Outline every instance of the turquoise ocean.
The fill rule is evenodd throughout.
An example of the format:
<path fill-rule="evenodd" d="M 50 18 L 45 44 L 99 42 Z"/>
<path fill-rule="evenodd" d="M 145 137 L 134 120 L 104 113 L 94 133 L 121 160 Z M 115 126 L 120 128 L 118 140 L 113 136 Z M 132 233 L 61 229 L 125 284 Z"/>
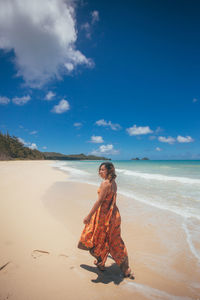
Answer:
<path fill-rule="evenodd" d="M 176 160 L 170 161 L 121 161 L 111 161 L 115 166 L 117 176 L 118 192 L 130 199 L 126 205 L 126 213 L 128 218 L 135 215 L 135 209 L 133 203 L 133 199 L 145 205 L 156 209 L 165 211 L 173 215 L 181 220 L 181 225 L 192 254 L 200 265 L 200 161 L 185 160 L 185 161 Z M 98 174 L 98 168 L 101 162 L 99 161 L 54 161 L 53 166 L 60 169 L 68 174 L 68 180 L 78 182 L 86 183 L 98 186 L 100 185 L 101 180 Z"/>

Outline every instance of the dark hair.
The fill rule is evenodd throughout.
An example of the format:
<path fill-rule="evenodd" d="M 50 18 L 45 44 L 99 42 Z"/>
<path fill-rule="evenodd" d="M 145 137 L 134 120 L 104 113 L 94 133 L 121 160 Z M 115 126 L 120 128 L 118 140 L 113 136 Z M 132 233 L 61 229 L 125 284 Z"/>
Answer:
<path fill-rule="evenodd" d="M 107 172 L 108 178 L 110 182 L 118 176 L 115 174 L 115 169 L 114 165 L 110 162 L 103 162 L 99 167 L 99 172 L 100 172 L 101 167 L 104 165 L 107 170 Z"/>

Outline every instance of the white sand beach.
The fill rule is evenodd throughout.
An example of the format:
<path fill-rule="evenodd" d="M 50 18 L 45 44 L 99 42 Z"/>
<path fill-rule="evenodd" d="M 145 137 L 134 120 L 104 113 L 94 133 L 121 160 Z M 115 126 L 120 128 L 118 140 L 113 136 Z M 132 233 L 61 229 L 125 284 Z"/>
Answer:
<path fill-rule="evenodd" d="M 160 226 L 167 225 L 169 215 L 164 212 L 156 216 L 154 211 L 146 210 L 144 206 L 135 201 L 136 216 L 134 220 L 126 219 L 123 213 L 123 207 L 126 200 L 124 196 L 118 195 L 117 203 L 121 213 L 122 221 L 122 236 L 128 250 L 130 265 L 135 274 L 135 280 L 124 279 L 111 257 L 108 258 L 105 272 L 99 272 L 93 263 L 93 259 L 87 251 L 78 250 L 77 245 L 83 226 L 83 220 L 96 198 L 96 187 L 88 184 L 67 181 L 66 173 L 52 167 L 52 161 L 9 161 L 0 163 L 0 296 L 0 300 L 9 299 L 18 300 L 93 299 L 132 299 L 136 300 L 151 299 L 198 299 L 200 294 L 199 277 L 199 271 L 195 258 L 191 255 L 191 251 L 183 237 L 184 233 L 176 224 L 178 220 L 170 216 L 171 220 L 169 228 L 165 233 L 164 244 L 160 238 L 160 231 L 152 220 L 156 218 Z M 174 239 L 179 240 L 180 248 L 176 256 L 171 257 Z M 169 268 L 169 264 L 173 265 L 173 273 Z"/>

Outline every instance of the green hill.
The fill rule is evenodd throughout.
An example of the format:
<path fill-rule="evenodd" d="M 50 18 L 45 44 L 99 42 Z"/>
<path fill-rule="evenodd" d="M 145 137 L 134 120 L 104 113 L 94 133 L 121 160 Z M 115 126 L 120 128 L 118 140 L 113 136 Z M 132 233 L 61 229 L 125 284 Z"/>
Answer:
<path fill-rule="evenodd" d="M 33 160 L 38 160 L 36 159 L 42 160 L 40 159 L 45 159 L 44 155 L 39 151 L 37 150 L 33 150 L 29 148 L 24 146 L 23 143 L 20 142 L 17 137 L 13 136 L 12 138 L 8 133 L 6 134 L 2 134 L 0 131 L 0 160 L 22 159 Z"/>
<path fill-rule="evenodd" d="M 86 155 L 82 153 L 81 154 L 77 154 L 67 155 L 59 153 L 53 152 L 43 152 L 44 156 L 45 154 L 45 159 L 56 160 L 109 160 L 108 158 L 95 156 L 93 155 Z"/>
<path fill-rule="evenodd" d="M 29 148 L 24 146 L 24 144 L 20 142 L 16 136 L 12 136 L 12 138 L 8 133 L 4 134 L 0 132 L 0 160 L 108 160 L 108 158 L 95 156 L 91 155 L 80 154 L 74 155 L 67 155 L 59 153 L 53 152 L 42 152 L 38 150 L 33 150 Z"/>

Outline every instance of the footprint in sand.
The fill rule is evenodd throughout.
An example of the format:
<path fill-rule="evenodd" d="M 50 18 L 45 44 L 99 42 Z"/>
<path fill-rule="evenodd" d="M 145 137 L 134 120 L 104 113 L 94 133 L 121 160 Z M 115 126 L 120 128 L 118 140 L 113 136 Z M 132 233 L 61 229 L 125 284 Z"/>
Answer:
<path fill-rule="evenodd" d="M 35 249 L 34 251 L 33 249 L 31 256 L 35 259 L 36 259 L 41 256 L 45 256 L 50 254 L 50 252 L 43 250 Z M 69 258 L 69 256 L 65 254 L 62 254 L 62 253 L 57 256 L 60 257 L 64 259 Z M 76 267 L 72 266 L 71 265 L 70 269 L 74 269 Z"/>
<path fill-rule="evenodd" d="M 13 295 L 8 293 L 9 294 L 5 297 L 7 298 L 0 298 L 0 300 L 2 299 L 3 300 L 9 299 L 10 295 L 11 296 Z M 1 295 L 0 294 L 0 296 L 1 296 Z"/>
<path fill-rule="evenodd" d="M 0 267 L 0 271 L 4 269 L 10 262 L 11 261 L 8 262 L 5 264 L 1 266 Z"/>
<path fill-rule="evenodd" d="M 65 254 L 59 254 L 59 258 L 60 257 L 68 258 L 69 256 Z"/>
<path fill-rule="evenodd" d="M 69 258 L 69 256 L 65 254 L 59 254 L 59 257 L 61 257 L 65 259 L 65 258 Z M 75 269 L 75 266 L 70 266 L 69 268 L 72 270 L 73 269 Z M 68 262 L 69 262 L 69 261 L 68 260 Z"/>
<path fill-rule="evenodd" d="M 36 249 L 37 250 L 33 250 L 31 256 L 35 259 L 41 256 L 48 255 L 51 253 L 49 252 L 44 250 L 40 250 Z"/>

